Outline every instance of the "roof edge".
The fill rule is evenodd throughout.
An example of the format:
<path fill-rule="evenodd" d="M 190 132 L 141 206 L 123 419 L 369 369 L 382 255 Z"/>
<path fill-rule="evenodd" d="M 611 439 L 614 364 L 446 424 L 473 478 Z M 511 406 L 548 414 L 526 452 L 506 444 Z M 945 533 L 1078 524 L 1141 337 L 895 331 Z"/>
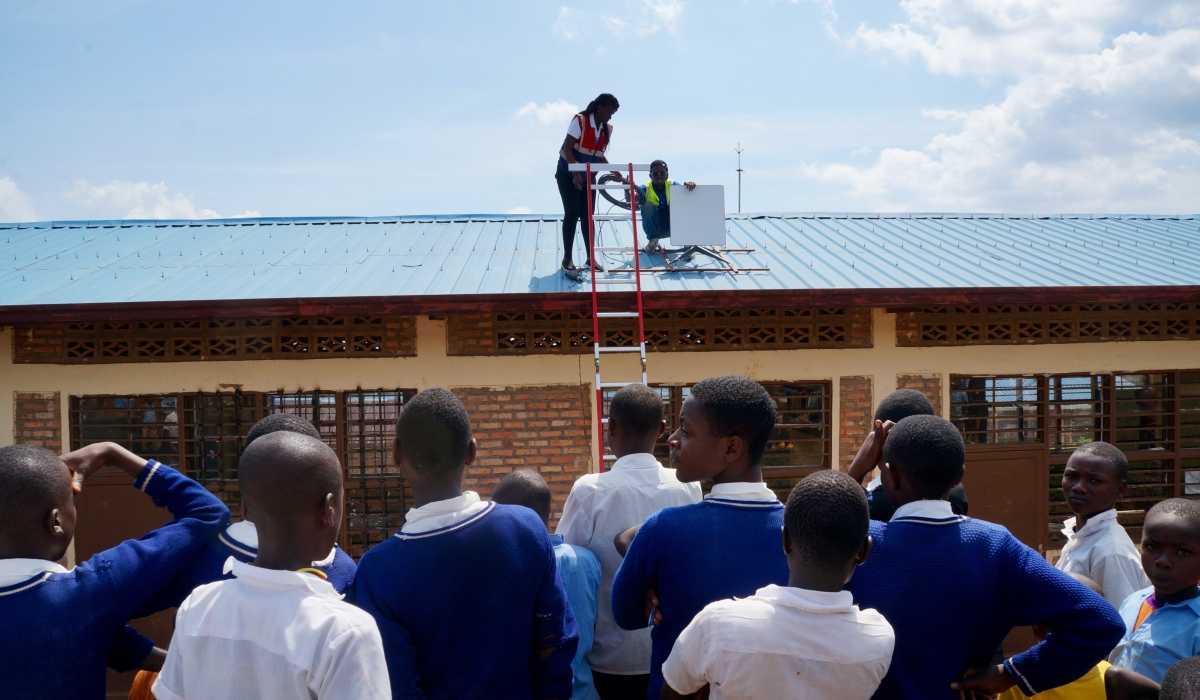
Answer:
<path fill-rule="evenodd" d="M 571 293 L 311 298 L 125 303 L 0 306 L 0 325 L 38 325 L 74 322 L 145 320 L 243 318 L 372 314 L 411 315 L 513 311 L 591 310 L 591 294 L 576 292 Z M 694 308 L 805 307 L 851 306 L 881 307 L 893 310 L 931 305 L 1046 304 L 1085 303 L 1179 303 L 1200 301 L 1200 285 L 1168 286 L 939 288 L 919 289 L 851 289 L 653 292 L 642 293 L 646 309 Z M 609 292 L 600 296 L 602 309 L 627 309 L 634 293 Z"/>

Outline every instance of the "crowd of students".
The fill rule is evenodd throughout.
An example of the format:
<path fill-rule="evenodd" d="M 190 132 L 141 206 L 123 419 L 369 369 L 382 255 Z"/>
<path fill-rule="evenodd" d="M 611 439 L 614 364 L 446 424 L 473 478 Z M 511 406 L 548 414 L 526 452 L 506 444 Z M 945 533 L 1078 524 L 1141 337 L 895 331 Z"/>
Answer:
<path fill-rule="evenodd" d="M 467 412 L 452 392 L 429 388 L 405 404 L 397 422 L 394 457 L 414 501 L 399 532 L 354 562 L 335 545 L 342 520 L 342 471 L 335 454 L 304 419 L 271 415 L 249 432 L 239 466 L 244 522 L 229 524 L 229 510 L 206 489 L 171 468 L 107 442 L 61 456 L 24 444 L 0 448 L 0 651 L 3 698 L 102 698 L 107 668 L 140 669 L 133 694 L 162 700 L 236 698 L 511 698 L 515 699 L 768 698 L 1200 698 L 1200 503 L 1173 497 L 1147 512 L 1139 550 L 1118 522 L 1114 504 L 1125 494 L 1128 463 L 1120 450 L 1100 441 L 1077 448 L 1065 468 L 1062 486 L 1073 517 L 1057 568 L 999 526 L 967 517 L 948 499 L 962 479 L 965 453 L 961 435 L 917 392 L 900 390 L 881 401 L 873 430 L 848 472 L 822 470 L 800 481 L 783 504 L 763 481 L 761 463 L 777 419 L 774 401 L 761 386 L 746 377 L 728 376 L 699 381 L 683 404 L 665 468 L 651 454 L 666 427 L 660 395 L 644 385 L 625 386 L 612 398 L 607 431 L 616 463 L 575 482 L 554 535 L 549 534 L 551 491 L 536 471 L 515 470 L 497 484 L 489 502 L 461 485 L 477 453 Z M 60 566 L 77 524 L 74 503 L 88 476 L 108 464 L 134 477 L 134 485 L 175 517 L 169 524 L 67 569 Z M 128 625 L 129 620 L 178 606 L 174 636 L 164 652 Z M 1000 645 L 1014 627 L 1033 625 L 1038 644 L 1005 659 Z M 877 469 L 881 488 L 869 492 L 861 483 Z"/>

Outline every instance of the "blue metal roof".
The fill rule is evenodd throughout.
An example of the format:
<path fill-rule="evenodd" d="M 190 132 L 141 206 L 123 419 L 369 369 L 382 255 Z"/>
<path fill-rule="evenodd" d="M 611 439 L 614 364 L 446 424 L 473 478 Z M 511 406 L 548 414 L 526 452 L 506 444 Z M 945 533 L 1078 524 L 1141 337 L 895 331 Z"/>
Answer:
<path fill-rule="evenodd" d="M 590 284 L 573 284 L 560 273 L 561 247 L 560 218 L 548 215 L 467 215 L 358 218 L 267 218 L 182 221 L 89 221 L 0 224 L 0 309 L 74 305 L 216 302 L 246 300 L 440 297 L 466 301 L 477 296 L 590 293 Z M 770 269 L 736 274 L 709 272 L 659 273 L 642 278 L 646 292 L 759 292 L 813 290 L 1033 289 L 1037 288 L 1188 287 L 1200 284 L 1200 216 L 937 214 L 778 214 L 731 214 L 727 219 L 728 247 L 754 250 L 729 256 L 740 267 Z M 603 245 L 629 245 L 629 227 L 608 222 L 601 233 Z M 609 256 L 612 270 L 633 264 L 628 255 Z M 642 255 L 642 266 L 662 266 L 662 258 Z"/>

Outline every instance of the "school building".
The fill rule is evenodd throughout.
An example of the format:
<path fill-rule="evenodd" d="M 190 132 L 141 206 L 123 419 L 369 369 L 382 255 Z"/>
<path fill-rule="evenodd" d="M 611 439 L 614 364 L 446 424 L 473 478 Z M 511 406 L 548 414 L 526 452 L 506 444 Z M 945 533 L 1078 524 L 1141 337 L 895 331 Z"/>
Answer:
<path fill-rule="evenodd" d="M 559 217 L 524 215 L 168 221 L 103 221 L 0 224 L 0 393 L 0 443 L 35 442 L 60 451 L 108 439 L 187 471 L 238 510 L 237 457 L 244 432 L 260 417 L 279 410 L 304 415 L 317 425 L 344 462 L 347 505 L 341 545 L 355 557 L 399 528 L 406 505 L 406 490 L 390 459 L 392 427 L 404 399 L 427 387 L 446 386 L 461 396 L 471 414 L 480 450 L 467 482 L 483 496 L 511 468 L 537 468 L 554 488 L 556 515 L 576 477 L 597 469 L 590 287 L 563 278 Z M 1002 523 L 1040 552 L 1056 550 L 1066 509 L 1059 485 L 1063 466 L 1074 445 L 1103 438 L 1127 450 L 1133 468 L 1120 519 L 1135 537 L 1146 507 L 1163 498 L 1200 492 L 1200 216 L 1093 216 L 746 214 L 727 218 L 729 258 L 742 272 L 644 273 L 648 376 L 670 406 L 672 423 L 690 384 L 712 375 L 745 374 L 764 384 L 778 400 L 781 421 L 767 452 L 766 473 L 780 494 L 813 469 L 845 468 L 868 431 L 875 403 L 897 387 L 916 387 L 962 430 L 969 447 L 966 481 L 972 515 Z M 137 536 L 164 517 L 146 505 L 120 475 L 101 473 L 89 481 L 80 499 L 80 527 L 72 556 L 77 560 L 126 537 Z M 634 344 L 632 318 L 605 322 L 607 344 Z M 606 357 L 605 376 L 638 377 L 636 355 Z M 628 308 L 632 292 L 604 290 L 602 308 Z M 607 241 L 628 239 L 628 232 L 610 228 Z M 612 256 L 610 269 L 629 263 Z"/>

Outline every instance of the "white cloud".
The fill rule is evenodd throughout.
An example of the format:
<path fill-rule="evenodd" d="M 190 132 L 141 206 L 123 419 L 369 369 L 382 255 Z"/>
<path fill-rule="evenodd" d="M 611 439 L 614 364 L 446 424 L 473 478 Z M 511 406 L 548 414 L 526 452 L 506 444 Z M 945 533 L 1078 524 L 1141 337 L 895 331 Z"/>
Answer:
<path fill-rule="evenodd" d="M 508 214 L 518 215 L 531 214 L 533 210 L 529 207 L 525 206 L 518 206 L 507 210 L 505 213 Z"/>
<path fill-rule="evenodd" d="M 612 34 L 618 37 L 633 36 L 643 38 L 654 35 L 664 30 L 669 33 L 675 33 L 677 25 L 683 13 L 684 3 L 680 0 L 642 0 L 633 4 L 626 16 L 636 13 L 636 19 L 628 20 L 619 16 L 603 16 L 601 19 Z"/>
<path fill-rule="evenodd" d="M 576 13 L 566 6 L 560 6 L 560 10 L 556 21 L 551 28 L 552 32 L 559 35 L 568 40 L 573 40 L 579 37 L 579 33 L 577 27 L 573 19 Z"/>
<path fill-rule="evenodd" d="M 922 61 L 931 72 L 989 80 L 1012 77 L 1003 100 L 971 110 L 925 110 L 925 116 L 944 121 L 952 128 L 932 138 L 921 149 L 883 148 L 873 164 L 861 167 L 838 163 L 806 164 L 800 171 L 806 177 L 841 185 L 876 208 L 1095 211 L 1200 211 L 1200 146 L 1189 134 L 1200 132 L 1200 8 L 1185 12 L 1180 3 L 1160 3 L 1149 11 L 1131 0 L 904 0 L 901 5 L 909 21 L 881 30 L 860 26 L 851 44 Z M 1119 31 L 1136 19 L 1157 32 Z"/>
<path fill-rule="evenodd" d="M 523 106 L 515 112 L 514 116 L 518 118 L 535 117 L 539 123 L 546 125 L 565 124 L 572 116 L 581 110 L 578 106 L 566 101 L 547 102 L 540 106 L 535 102 L 530 102 Z"/>
<path fill-rule="evenodd" d="M 0 221 L 9 222 L 32 221 L 36 220 L 36 212 L 28 195 L 20 190 L 16 183 L 11 178 L 0 178 Z"/>
<path fill-rule="evenodd" d="M 89 209 L 101 215 L 113 215 L 128 219 L 202 219 L 221 218 L 221 215 L 211 209 L 196 207 L 191 197 L 182 193 L 171 194 L 167 185 L 162 182 L 152 185 L 146 182 L 124 182 L 115 180 L 105 185 L 93 185 L 85 180 L 77 180 L 73 190 L 67 193 L 67 198 L 80 202 Z M 230 218 L 260 217 L 257 211 L 248 211 Z"/>

